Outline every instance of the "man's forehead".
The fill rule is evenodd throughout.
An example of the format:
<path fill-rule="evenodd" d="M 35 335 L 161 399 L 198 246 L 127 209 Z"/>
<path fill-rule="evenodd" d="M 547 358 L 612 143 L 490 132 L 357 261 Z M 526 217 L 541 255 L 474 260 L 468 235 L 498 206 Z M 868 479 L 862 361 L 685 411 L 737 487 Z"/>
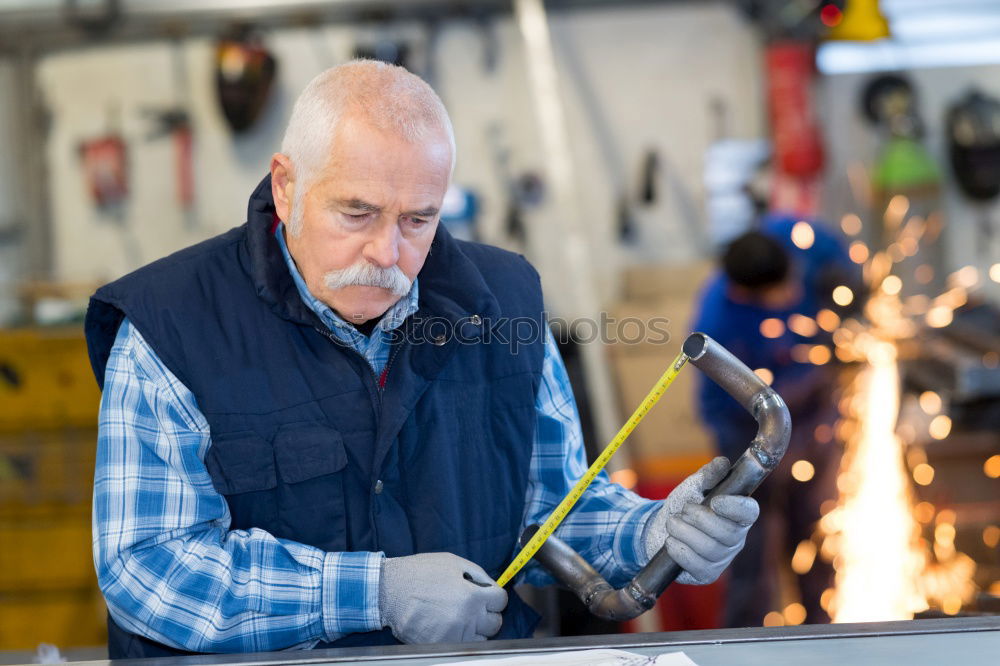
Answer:
<path fill-rule="evenodd" d="M 326 205 L 346 206 L 354 202 L 353 208 L 363 210 L 372 206 L 382 208 L 401 206 L 408 211 L 422 210 L 439 207 L 450 180 L 450 146 L 435 140 L 416 143 L 383 134 L 365 137 L 357 135 L 350 141 L 335 141 L 331 147 L 329 159 L 314 182 L 313 188 Z"/>
<path fill-rule="evenodd" d="M 445 128 L 430 128 L 416 136 L 406 136 L 394 129 L 380 126 L 360 114 L 351 114 L 339 119 L 333 133 L 330 145 L 328 166 L 343 169 L 363 169 L 368 165 L 376 168 L 387 163 L 397 162 L 401 159 L 424 162 L 427 168 L 447 165 L 449 173 L 453 158 L 451 141 Z"/>

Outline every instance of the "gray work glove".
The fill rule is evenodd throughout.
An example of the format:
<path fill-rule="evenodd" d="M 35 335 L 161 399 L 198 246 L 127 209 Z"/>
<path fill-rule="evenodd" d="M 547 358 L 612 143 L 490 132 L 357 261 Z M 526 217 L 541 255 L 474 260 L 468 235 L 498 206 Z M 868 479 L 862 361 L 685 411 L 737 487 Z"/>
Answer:
<path fill-rule="evenodd" d="M 759 516 L 759 506 L 753 498 L 733 495 L 721 495 L 712 499 L 709 507 L 701 505 L 706 492 L 715 487 L 727 474 L 730 466 L 726 457 L 717 457 L 687 478 L 672 491 L 646 525 L 642 536 L 643 544 L 648 560 L 665 544 L 668 555 L 684 570 L 677 579 L 678 583 L 703 585 L 714 582 L 742 549 L 749 529 Z"/>
<path fill-rule="evenodd" d="M 385 559 L 382 565 L 379 592 L 379 605 L 383 626 L 389 626 L 397 639 L 408 644 L 452 642 L 483 641 L 499 632 L 502 621 L 500 613 L 507 606 L 507 592 L 500 587 L 476 564 L 450 553 L 427 553 L 403 557 Z"/>

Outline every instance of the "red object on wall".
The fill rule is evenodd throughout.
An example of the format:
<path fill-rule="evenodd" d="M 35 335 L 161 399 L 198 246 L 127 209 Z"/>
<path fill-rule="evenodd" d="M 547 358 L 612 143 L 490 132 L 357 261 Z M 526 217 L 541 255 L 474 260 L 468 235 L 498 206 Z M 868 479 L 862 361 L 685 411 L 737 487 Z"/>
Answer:
<path fill-rule="evenodd" d="M 122 204 L 128 195 L 126 148 L 124 141 L 118 135 L 110 135 L 82 142 L 79 148 L 87 187 L 96 206 L 105 209 Z"/>
<path fill-rule="evenodd" d="M 809 176 L 817 174 L 823 166 L 823 151 L 819 130 L 815 119 L 812 80 L 815 72 L 813 48 L 810 44 L 787 42 L 768 45 L 766 53 L 768 96 L 771 126 L 774 139 L 774 152 L 778 168 L 784 172 L 799 176 Z"/>
<path fill-rule="evenodd" d="M 192 207 L 194 199 L 194 189 L 192 159 L 192 131 L 189 124 L 184 124 L 173 129 L 173 139 L 175 147 L 175 161 L 177 196 L 178 202 L 184 210 L 188 210 Z"/>
<path fill-rule="evenodd" d="M 767 46 L 765 55 L 769 115 L 774 147 L 775 185 L 772 194 L 772 209 L 805 215 L 817 213 L 818 205 L 818 179 L 824 163 L 824 154 L 821 135 L 816 117 L 813 81 L 815 75 L 814 48 L 811 44 L 795 42 L 779 42 Z"/>

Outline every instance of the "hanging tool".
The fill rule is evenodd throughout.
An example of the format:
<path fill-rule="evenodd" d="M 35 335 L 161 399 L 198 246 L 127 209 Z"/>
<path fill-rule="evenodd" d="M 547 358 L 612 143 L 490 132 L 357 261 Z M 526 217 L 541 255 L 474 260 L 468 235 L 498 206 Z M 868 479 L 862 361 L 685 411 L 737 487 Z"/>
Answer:
<path fill-rule="evenodd" d="M 107 129 L 102 136 L 81 141 L 78 148 L 83 174 L 95 209 L 104 221 L 111 222 L 116 228 L 122 241 L 124 254 L 127 265 L 134 268 L 142 265 L 141 254 L 137 237 L 128 224 L 126 208 L 129 194 L 128 163 L 127 145 L 121 131 L 121 116 L 118 103 L 109 105 L 106 114 Z"/>
<path fill-rule="evenodd" d="M 506 236 L 513 242 L 523 247 L 527 247 L 527 239 L 526 226 L 524 219 L 524 208 L 525 202 L 522 197 L 521 187 L 512 171 L 509 144 L 505 136 L 504 128 L 498 123 L 491 123 L 487 128 L 487 137 L 491 150 L 492 160 L 498 176 L 504 187 L 506 198 L 503 226 Z"/>
<path fill-rule="evenodd" d="M 174 171 L 176 198 L 179 207 L 185 219 L 185 227 L 190 230 L 196 229 L 198 225 L 194 208 L 193 135 L 188 92 L 189 88 L 188 71 L 184 57 L 183 44 L 180 35 L 175 35 L 172 46 L 172 71 L 174 104 L 168 107 L 143 109 L 144 115 L 152 121 L 154 127 L 147 137 L 148 142 L 169 136 L 174 146 Z"/>

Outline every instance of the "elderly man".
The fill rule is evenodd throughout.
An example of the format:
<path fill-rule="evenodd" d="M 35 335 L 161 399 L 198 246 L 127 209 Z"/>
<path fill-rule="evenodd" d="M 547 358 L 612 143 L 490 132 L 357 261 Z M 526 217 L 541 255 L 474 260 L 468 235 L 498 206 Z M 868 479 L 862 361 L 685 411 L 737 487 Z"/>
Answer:
<path fill-rule="evenodd" d="M 295 104 L 281 151 L 250 199 L 245 225 L 151 264 L 97 291 L 88 310 L 87 333 L 95 373 L 103 387 L 94 502 L 94 552 L 98 578 L 108 606 L 112 658 L 394 643 L 452 642 L 530 636 L 537 617 L 528 606 L 493 582 L 513 555 L 521 528 L 546 516 L 585 468 L 578 419 L 564 368 L 545 326 L 539 277 L 523 258 L 498 249 L 454 240 L 437 222 L 456 156 L 452 129 L 442 103 L 424 82 L 400 68 L 361 60 L 332 69 L 314 78 Z M 710 508 L 695 505 L 727 470 L 721 458 L 688 479 L 666 502 L 645 501 L 600 477 L 559 532 L 614 583 L 626 581 L 664 544 L 685 570 L 681 582 L 710 583 L 737 553 L 758 510 L 751 498 L 717 497 Z M 549 583 L 543 571 L 528 569 L 521 580 Z"/>

